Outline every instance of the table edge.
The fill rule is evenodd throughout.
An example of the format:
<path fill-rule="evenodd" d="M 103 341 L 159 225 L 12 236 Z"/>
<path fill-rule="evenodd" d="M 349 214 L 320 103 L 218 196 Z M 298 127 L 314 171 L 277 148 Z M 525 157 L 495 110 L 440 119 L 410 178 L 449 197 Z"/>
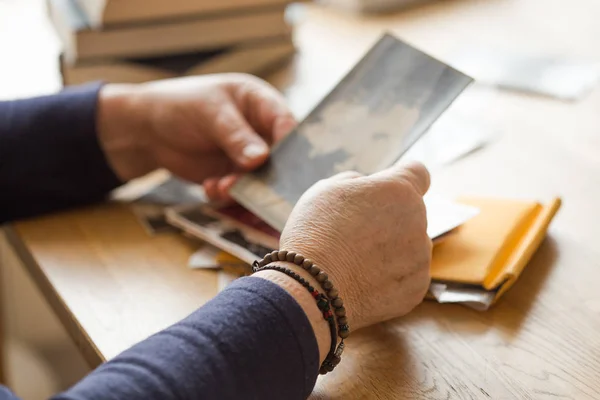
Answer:
<path fill-rule="evenodd" d="M 8 243 L 12 248 L 39 290 L 58 318 L 72 340 L 92 370 L 106 361 L 104 357 L 89 336 L 58 292 L 54 288 L 52 284 L 39 265 L 14 226 L 10 224 L 0 228 L 4 230 Z"/>

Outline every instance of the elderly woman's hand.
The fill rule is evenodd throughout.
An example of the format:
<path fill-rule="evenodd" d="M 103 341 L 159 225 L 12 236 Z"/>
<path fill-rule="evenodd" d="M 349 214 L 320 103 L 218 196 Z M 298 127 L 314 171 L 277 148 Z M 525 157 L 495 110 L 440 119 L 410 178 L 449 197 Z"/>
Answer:
<path fill-rule="evenodd" d="M 327 273 L 343 298 L 350 326 L 356 329 L 406 314 L 422 301 L 427 290 L 430 280 L 429 270 L 432 245 L 426 231 L 426 214 L 423 197 L 429 186 L 429 174 L 422 164 L 411 164 L 406 166 L 398 165 L 371 176 L 361 176 L 356 173 L 347 172 L 319 182 L 306 192 L 295 207 L 282 234 L 279 248 L 299 253 L 311 259 Z"/>

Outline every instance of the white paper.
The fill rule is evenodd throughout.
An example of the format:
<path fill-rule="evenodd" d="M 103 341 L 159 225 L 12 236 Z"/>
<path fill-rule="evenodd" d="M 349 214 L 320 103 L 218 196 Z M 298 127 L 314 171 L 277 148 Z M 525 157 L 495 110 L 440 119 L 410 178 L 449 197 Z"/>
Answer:
<path fill-rule="evenodd" d="M 413 146 L 402 159 L 419 161 L 432 170 L 447 165 L 464 157 L 482 148 L 492 141 L 496 134 L 490 129 L 482 125 L 464 118 L 458 117 L 448 118 L 432 126 L 428 133 Z"/>
<path fill-rule="evenodd" d="M 460 96 L 455 101 L 437 121 L 433 123 L 428 132 L 424 135 L 401 158 L 406 161 L 410 160 L 419 161 L 432 170 L 445 166 L 462 158 L 486 146 L 499 136 L 498 131 L 481 120 L 481 116 L 490 110 L 490 103 L 495 95 L 494 90 L 475 84 L 470 87 Z"/>
<path fill-rule="evenodd" d="M 495 297 L 495 292 L 486 291 L 486 289 L 474 287 L 466 287 L 458 285 L 439 283 L 430 283 L 430 292 L 439 303 L 456 303 L 461 304 L 479 311 L 485 311 L 491 306 Z"/>
<path fill-rule="evenodd" d="M 209 244 L 205 244 L 191 255 L 188 261 L 188 267 L 192 269 L 216 269 L 220 268 L 217 258 L 221 250 Z"/>
<path fill-rule="evenodd" d="M 476 81 L 504 88 L 545 95 L 567 100 L 575 100 L 581 98 L 600 82 L 600 63 L 569 60 L 561 58 L 519 54 L 511 54 L 506 52 L 483 49 L 474 49 L 460 53 L 451 61 L 452 65 L 461 71 L 473 77 Z"/>
<path fill-rule="evenodd" d="M 436 197 L 426 195 L 424 200 L 426 208 L 428 225 L 427 230 L 428 235 L 432 240 L 441 236 L 449 232 L 458 227 L 480 213 L 478 208 L 462 204 Z"/>

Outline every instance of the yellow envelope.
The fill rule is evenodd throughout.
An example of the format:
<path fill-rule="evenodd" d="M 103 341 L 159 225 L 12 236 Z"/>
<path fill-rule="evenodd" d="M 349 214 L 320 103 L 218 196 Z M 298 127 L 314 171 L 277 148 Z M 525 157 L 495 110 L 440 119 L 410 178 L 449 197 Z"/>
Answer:
<path fill-rule="evenodd" d="M 481 213 L 468 221 L 434 247 L 431 270 L 433 281 L 473 285 L 480 287 L 486 291 L 495 292 L 494 302 L 513 285 L 544 238 L 549 224 L 562 204 L 560 198 L 555 198 L 545 205 L 533 201 L 487 198 L 463 197 L 458 202 L 479 208 Z"/>

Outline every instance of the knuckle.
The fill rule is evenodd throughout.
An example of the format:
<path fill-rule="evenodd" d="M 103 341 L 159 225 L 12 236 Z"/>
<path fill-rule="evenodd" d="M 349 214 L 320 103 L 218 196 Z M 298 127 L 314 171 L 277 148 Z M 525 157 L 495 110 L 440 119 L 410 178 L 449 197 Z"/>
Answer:
<path fill-rule="evenodd" d="M 339 182 L 335 182 L 327 187 L 330 194 L 333 198 L 332 201 L 339 203 L 337 204 L 346 202 L 349 198 L 350 194 L 344 184 Z"/>
<path fill-rule="evenodd" d="M 323 191 L 324 190 L 328 190 L 331 185 L 332 187 L 332 183 L 331 179 L 325 178 L 321 179 L 320 179 L 312 185 L 312 189 L 318 189 Z"/>
<path fill-rule="evenodd" d="M 407 198 L 413 200 L 413 201 L 422 202 L 422 196 L 419 192 L 415 186 L 412 181 L 406 178 L 400 178 L 399 177 L 398 182 L 402 187 L 402 189 L 404 193 Z"/>
<path fill-rule="evenodd" d="M 214 126 L 220 130 L 220 131 L 229 129 L 233 124 L 232 118 L 231 117 L 231 113 L 224 108 L 216 112 L 213 120 Z"/>
<path fill-rule="evenodd" d="M 236 78 L 243 90 L 242 91 L 250 94 L 259 92 L 259 93 L 272 88 L 268 83 L 261 79 L 255 76 L 243 73 L 240 73 Z"/>
<path fill-rule="evenodd" d="M 352 215 L 352 211 L 360 208 L 361 201 L 360 200 L 359 190 L 356 189 L 353 184 L 347 181 L 333 181 L 327 179 L 317 182 L 312 192 L 311 201 L 313 207 L 327 213 L 330 217 L 341 218 L 342 215 Z"/>
<path fill-rule="evenodd" d="M 380 189 L 403 199 L 408 199 L 413 198 L 418 195 L 413 185 L 407 180 L 403 178 L 391 178 L 381 181 Z"/>
<path fill-rule="evenodd" d="M 221 109 L 215 116 L 213 123 L 214 128 L 213 132 L 217 139 L 222 139 L 230 145 L 244 145 L 244 137 L 241 133 L 243 127 L 238 119 L 231 115 L 231 113 Z"/>
<path fill-rule="evenodd" d="M 422 220 L 423 224 L 423 229 L 426 229 L 426 211 L 424 201 L 422 196 L 409 181 L 401 179 L 389 179 L 379 183 L 378 186 L 380 194 L 385 198 L 397 205 L 401 205 L 403 209 L 410 210 L 415 220 Z"/>
<path fill-rule="evenodd" d="M 357 178 L 362 176 L 361 174 L 355 171 L 351 170 L 350 171 L 346 171 L 338 173 L 330 178 L 334 180 L 349 179 Z"/>

